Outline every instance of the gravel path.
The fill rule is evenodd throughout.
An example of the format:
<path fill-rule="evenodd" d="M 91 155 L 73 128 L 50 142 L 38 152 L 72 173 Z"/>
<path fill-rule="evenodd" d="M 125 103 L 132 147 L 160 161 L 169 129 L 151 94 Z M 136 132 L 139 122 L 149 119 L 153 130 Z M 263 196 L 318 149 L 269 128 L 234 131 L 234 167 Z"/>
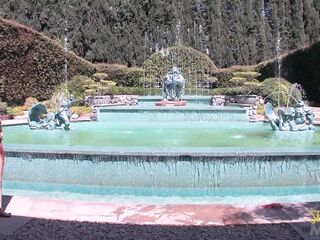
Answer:
<path fill-rule="evenodd" d="M 124 240 L 165 240 L 163 239 L 175 240 L 179 239 L 184 240 L 225 240 L 227 239 L 242 240 L 256 239 L 261 240 L 301 240 L 302 238 L 287 224 L 270 224 L 248 225 L 224 226 L 172 226 L 138 225 L 116 224 L 95 223 L 83 222 L 73 222 L 39 219 L 34 219 L 25 225 L 5 240 L 29 240 L 66 239 L 70 240 L 75 239 L 88 239 L 97 240 L 101 239 Z"/>

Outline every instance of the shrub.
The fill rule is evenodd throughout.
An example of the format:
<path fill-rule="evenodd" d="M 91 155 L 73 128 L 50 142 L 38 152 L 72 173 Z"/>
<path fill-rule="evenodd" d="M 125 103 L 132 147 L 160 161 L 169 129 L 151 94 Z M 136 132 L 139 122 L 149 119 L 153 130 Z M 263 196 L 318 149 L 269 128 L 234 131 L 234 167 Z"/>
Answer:
<path fill-rule="evenodd" d="M 1 57 L 0 58 L 0 76 L 4 81 L 4 99 L 14 103 L 22 103 L 26 97 L 33 96 L 40 100 L 45 100 L 50 98 L 54 91 L 56 86 L 65 81 L 64 67 L 65 61 L 65 50 L 58 42 L 51 39 L 40 33 L 13 22 L 0 18 L 1 37 L 0 46 Z M 68 66 L 68 77 L 70 78 L 78 74 L 89 75 L 94 74 L 96 70 L 94 65 L 87 61 L 78 57 L 72 52 L 67 52 Z"/>
<path fill-rule="evenodd" d="M 246 92 L 244 87 L 239 86 L 237 87 L 233 87 L 221 88 L 217 88 L 212 90 L 212 95 L 241 95 L 246 93 L 244 92 Z"/>
<path fill-rule="evenodd" d="M 286 79 L 292 83 L 297 83 L 301 84 L 306 91 L 308 96 L 309 100 L 314 101 L 320 104 L 320 92 L 319 88 L 320 84 L 320 57 L 319 59 L 320 51 L 320 41 L 313 44 L 281 56 L 282 67 L 281 75 Z M 276 76 L 275 70 L 278 66 L 278 59 L 274 57 L 274 59 L 267 61 L 262 62 L 256 66 L 256 71 L 259 71 L 262 75 L 259 79 L 264 79 Z"/>
<path fill-rule="evenodd" d="M 214 76 L 218 79 L 217 86 L 218 87 L 220 88 L 231 87 L 235 85 L 232 82 L 228 81 L 233 77 L 232 72 L 219 70 L 219 71 L 214 72 Z"/>
<path fill-rule="evenodd" d="M 38 100 L 37 99 L 32 97 L 28 97 L 28 99 L 27 97 L 23 106 L 23 110 L 26 111 L 28 111 L 34 104 L 38 103 Z"/>
<path fill-rule="evenodd" d="M 93 96 L 97 95 L 97 90 L 93 89 L 86 89 L 84 93 L 85 93 L 86 96 Z"/>
<path fill-rule="evenodd" d="M 25 107 L 23 106 L 17 106 L 13 108 L 8 108 L 7 113 L 7 114 L 15 116 L 19 116 L 24 115 Z"/>
<path fill-rule="evenodd" d="M 248 81 L 258 78 L 260 75 L 261 77 L 261 74 L 257 72 L 251 71 L 243 71 L 239 72 L 235 72 L 231 73 L 234 75 L 232 76 L 244 78 Z"/>
<path fill-rule="evenodd" d="M 91 114 L 92 111 L 90 107 L 80 106 L 74 106 L 70 108 L 71 113 L 74 114 L 78 114 L 79 116 Z"/>
<path fill-rule="evenodd" d="M 298 101 L 302 99 L 302 94 L 298 88 L 296 88 L 292 89 L 292 84 L 286 80 L 282 78 L 269 78 L 264 80 L 261 89 L 262 87 L 262 96 L 263 96 L 273 103 L 271 104 L 277 105 L 279 101 L 281 106 L 293 105 L 294 104 Z"/>
<path fill-rule="evenodd" d="M 126 68 L 121 71 L 119 71 L 115 74 L 113 76 L 112 80 L 116 82 L 117 84 L 117 86 L 126 87 L 138 87 L 140 82 L 140 79 L 144 77 L 144 70 L 141 68 Z"/>
<path fill-rule="evenodd" d="M 244 84 L 246 80 L 245 78 L 241 77 L 232 77 L 229 81 L 236 86 L 240 86 Z"/>
<path fill-rule="evenodd" d="M 207 55 L 196 50 L 190 47 L 180 45 L 176 45 L 165 50 L 170 54 L 164 55 L 160 53 L 156 53 L 152 55 L 144 62 L 143 67 L 146 73 L 146 77 L 156 81 L 162 80 L 168 71 L 175 65 L 180 68 L 183 76 L 186 80 L 187 87 L 194 86 L 199 78 L 207 80 L 206 79 L 209 75 L 210 77 L 213 70 L 217 69 L 213 62 Z"/>
<path fill-rule="evenodd" d="M 249 85 L 248 85 L 232 87 L 220 88 L 216 88 L 212 90 L 212 94 L 215 95 L 259 95 L 261 96 L 263 91 L 262 90 L 261 84 L 257 83 L 253 83 Z"/>
<path fill-rule="evenodd" d="M 147 92 L 147 90 L 143 88 L 131 87 L 120 87 L 114 86 L 116 87 L 111 87 L 107 89 L 106 95 L 145 95 Z M 158 92 L 155 90 L 151 90 L 150 88 L 150 92 Z M 157 90 L 159 90 L 158 88 Z"/>
<path fill-rule="evenodd" d="M 258 104 L 257 107 L 257 115 L 264 115 L 265 113 L 264 109 L 264 105 L 262 104 Z"/>
<path fill-rule="evenodd" d="M 97 90 L 99 84 L 98 84 L 92 79 L 86 76 L 82 75 L 78 75 L 74 77 L 68 82 L 68 89 L 70 93 L 74 95 L 76 100 L 83 99 L 84 99 L 85 95 L 85 91 L 88 89 L 93 89 Z"/>
<path fill-rule="evenodd" d="M 108 74 L 104 73 L 95 73 L 93 76 L 93 78 L 95 81 L 108 80 L 109 78 Z"/>
<path fill-rule="evenodd" d="M 0 112 L 1 114 L 5 114 L 7 111 L 7 103 L 5 102 L 0 102 Z"/>
<path fill-rule="evenodd" d="M 129 68 L 125 65 L 117 64 L 97 64 L 97 68 L 99 72 L 106 73 L 109 77 L 109 79 L 113 79 L 116 74 L 117 76 L 118 72 L 121 72 Z"/>
<path fill-rule="evenodd" d="M 104 86 L 116 86 L 117 83 L 115 81 L 105 80 L 101 80 L 100 83 Z"/>

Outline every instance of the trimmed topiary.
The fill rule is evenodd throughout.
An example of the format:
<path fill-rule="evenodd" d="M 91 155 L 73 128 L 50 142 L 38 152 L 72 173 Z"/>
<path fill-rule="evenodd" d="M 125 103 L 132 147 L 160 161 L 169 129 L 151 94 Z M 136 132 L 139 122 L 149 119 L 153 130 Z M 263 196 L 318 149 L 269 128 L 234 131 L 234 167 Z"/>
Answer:
<path fill-rule="evenodd" d="M 24 99 L 29 96 L 33 96 L 40 100 L 49 99 L 55 90 L 56 86 L 65 81 L 65 56 L 67 57 L 68 63 L 68 79 L 78 74 L 89 75 L 94 74 L 96 70 L 94 65 L 87 61 L 80 58 L 70 51 L 66 52 L 59 42 L 53 40 L 38 32 L 11 21 L 0 18 L 0 78 L 4 80 L 4 90 L 3 97 L 10 102 L 23 103 Z"/>
<path fill-rule="evenodd" d="M 88 89 L 93 89 L 97 90 L 97 89 L 99 86 L 93 79 L 87 76 L 82 75 L 78 75 L 74 77 L 69 81 L 68 82 L 68 89 L 70 93 L 74 95 L 76 100 L 80 99 L 84 99 L 85 95 L 85 91 Z"/>
<path fill-rule="evenodd" d="M 119 74 L 115 75 L 112 80 L 116 82 L 117 84 L 117 86 L 130 87 L 138 87 L 141 79 L 145 76 L 144 71 L 142 68 L 128 68 L 123 71 L 124 72 L 119 72 Z"/>
<path fill-rule="evenodd" d="M 245 78 L 241 77 L 232 77 L 229 81 L 236 86 L 242 86 L 246 80 Z"/>
<path fill-rule="evenodd" d="M 146 77 L 153 80 L 154 82 L 162 80 L 167 73 L 174 65 L 180 68 L 183 76 L 186 80 L 186 86 L 191 87 L 195 86 L 196 82 L 200 80 L 206 81 L 211 75 L 212 71 L 217 69 L 213 62 L 207 55 L 196 50 L 190 47 L 180 45 L 176 45 L 165 50 L 169 54 L 156 53 L 152 55 L 144 62 L 143 67 L 145 69 Z"/>
<path fill-rule="evenodd" d="M 93 75 L 93 79 L 96 81 L 100 81 L 107 80 L 109 79 L 109 75 L 105 73 L 96 73 Z"/>
<path fill-rule="evenodd" d="M 242 71 L 240 72 L 239 71 L 231 73 L 234 75 L 232 76 L 239 77 L 247 79 L 245 80 L 248 81 L 258 78 L 260 75 L 261 77 L 261 74 L 257 72 L 251 71 Z"/>

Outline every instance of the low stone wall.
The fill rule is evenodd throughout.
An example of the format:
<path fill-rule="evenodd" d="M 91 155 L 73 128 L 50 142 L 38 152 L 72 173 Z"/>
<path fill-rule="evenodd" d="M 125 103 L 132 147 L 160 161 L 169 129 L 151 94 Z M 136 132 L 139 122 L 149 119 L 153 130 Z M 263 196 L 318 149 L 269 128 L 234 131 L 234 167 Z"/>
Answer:
<path fill-rule="evenodd" d="M 92 107 L 92 111 L 91 120 L 96 122 L 97 118 L 97 112 L 96 107 L 110 106 L 117 105 L 130 105 L 128 106 L 138 105 L 138 96 L 136 95 L 107 95 L 103 96 L 86 96 L 85 99 L 86 104 L 87 104 Z"/>
<path fill-rule="evenodd" d="M 263 105 L 264 101 L 263 97 L 254 95 L 247 95 L 249 96 L 243 95 L 244 96 L 238 95 L 231 96 L 219 95 L 216 95 L 212 96 L 212 105 L 215 106 L 238 106 L 250 108 L 248 109 L 249 117 L 250 121 L 257 121 L 257 109 L 259 105 Z"/>
<path fill-rule="evenodd" d="M 100 106 L 119 105 L 137 105 L 138 103 L 138 96 L 136 95 L 107 95 L 103 96 L 87 96 L 85 97 L 85 101 L 88 105 L 93 106 Z"/>

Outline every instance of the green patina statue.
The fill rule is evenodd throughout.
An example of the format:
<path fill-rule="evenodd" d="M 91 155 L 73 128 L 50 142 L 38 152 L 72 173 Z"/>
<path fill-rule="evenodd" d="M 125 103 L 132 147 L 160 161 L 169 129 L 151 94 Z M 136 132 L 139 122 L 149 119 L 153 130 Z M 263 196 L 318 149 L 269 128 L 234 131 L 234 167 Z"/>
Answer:
<path fill-rule="evenodd" d="M 266 103 L 264 109 L 265 109 L 265 113 L 268 119 L 273 130 L 278 131 L 298 131 L 313 130 L 314 126 L 313 124 L 315 116 L 313 112 L 309 109 L 305 107 L 303 101 L 299 101 L 295 106 L 287 109 L 288 110 L 279 109 L 276 115 L 270 102 Z"/>
<path fill-rule="evenodd" d="M 43 129 L 52 130 L 62 126 L 64 126 L 64 130 L 69 130 L 70 128 L 70 119 L 71 115 L 70 108 L 74 99 L 73 95 L 72 94 L 68 100 L 63 100 L 57 112 L 50 112 L 48 113 L 45 106 L 41 103 L 36 104 L 30 108 L 28 115 L 28 121 L 30 129 Z M 41 116 L 45 114 L 45 115 L 42 119 Z"/>
<path fill-rule="evenodd" d="M 180 69 L 175 66 L 166 74 L 166 75 L 163 82 L 163 99 L 167 100 L 170 96 L 171 100 L 181 100 L 181 98 L 183 94 L 185 86 L 185 80 L 181 73 Z"/>

